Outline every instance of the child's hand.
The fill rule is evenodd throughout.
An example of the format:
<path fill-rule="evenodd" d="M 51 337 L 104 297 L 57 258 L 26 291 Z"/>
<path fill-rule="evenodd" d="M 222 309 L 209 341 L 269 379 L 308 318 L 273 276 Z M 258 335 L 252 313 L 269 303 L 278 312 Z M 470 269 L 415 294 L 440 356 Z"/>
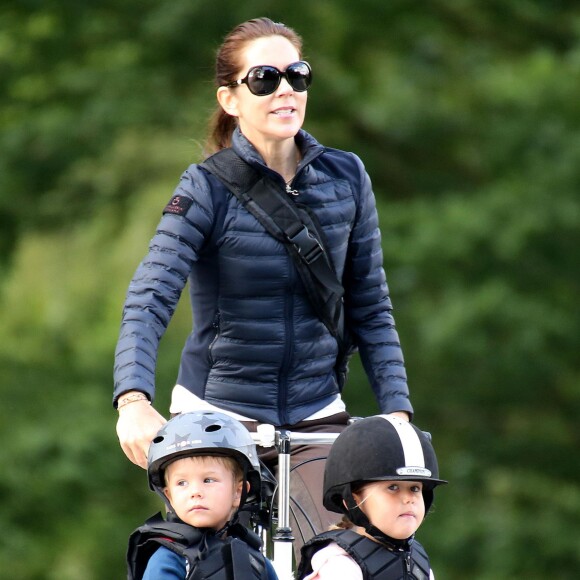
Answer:
<path fill-rule="evenodd" d="M 116 428 L 118 437 L 123 451 L 130 461 L 145 469 L 147 468 L 147 457 L 150 444 L 153 439 L 161 427 L 166 423 L 166 419 L 161 415 L 150 405 L 149 401 L 144 400 L 140 400 L 124 406 L 119 409 L 119 416 Z"/>

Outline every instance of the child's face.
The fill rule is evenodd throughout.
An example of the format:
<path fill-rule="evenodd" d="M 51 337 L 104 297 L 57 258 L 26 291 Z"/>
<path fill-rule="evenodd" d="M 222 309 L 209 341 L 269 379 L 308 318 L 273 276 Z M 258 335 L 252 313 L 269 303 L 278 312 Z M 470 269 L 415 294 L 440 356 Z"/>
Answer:
<path fill-rule="evenodd" d="M 402 540 L 411 537 L 422 523 L 425 515 L 425 507 L 422 492 L 422 483 L 406 481 L 380 481 L 367 484 L 357 493 L 352 493 L 360 508 L 374 526 L 390 537 Z"/>
<path fill-rule="evenodd" d="M 225 464 L 214 457 L 186 457 L 175 461 L 168 466 L 165 473 L 167 485 L 163 491 L 179 518 L 186 523 L 196 527 L 206 527 L 218 530 L 225 525 L 239 506 L 242 488 L 242 481 L 235 481 L 234 474 Z"/>

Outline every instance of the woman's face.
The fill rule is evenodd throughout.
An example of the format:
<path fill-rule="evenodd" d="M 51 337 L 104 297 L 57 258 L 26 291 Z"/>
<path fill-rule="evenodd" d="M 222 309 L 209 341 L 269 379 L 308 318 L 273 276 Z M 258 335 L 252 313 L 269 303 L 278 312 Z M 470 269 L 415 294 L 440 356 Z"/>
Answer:
<path fill-rule="evenodd" d="M 294 91 L 286 79 L 282 78 L 279 86 L 271 95 L 257 96 L 251 93 L 246 84 L 231 88 L 221 87 L 218 91 L 218 99 L 224 110 L 238 118 L 240 128 L 245 137 L 260 151 L 268 150 L 274 143 L 294 138 L 304 121 L 307 98 L 307 91 L 299 92 Z M 241 66 L 236 79 L 244 78 L 251 67 L 261 65 L 271 65 L 284 72 L 289 65 L 300 60 L 300 55 L 290 41 L 281 36 L 271 36 L 257 39 L 248 44 L 241 54 Z"/>

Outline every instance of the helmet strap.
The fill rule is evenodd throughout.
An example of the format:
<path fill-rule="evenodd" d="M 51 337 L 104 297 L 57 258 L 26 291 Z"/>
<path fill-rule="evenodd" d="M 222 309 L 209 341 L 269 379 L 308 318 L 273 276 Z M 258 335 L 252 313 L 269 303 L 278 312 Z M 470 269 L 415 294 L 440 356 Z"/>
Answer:
<path fill-rule="evenodd" d="M 220 538 L 226 534 L 227 534 L 230 529 L 231 528 L 238 523 L 238 513 L 237 511 L 233 514 L 232 518 L 225 523 L 224 526 L 215 532 L 215 535 Z"/>
<path fill-rule="evenodd" d="M 402 540 L 393 538 L 384 533 L 373 525 L 369 525 L 365 530 L 367 534 L 391 551 L 408 551 L 414 539 L 414 534 L 408 538 Z"/>
<path fill-rule="evenodd" d="M 246 502 L 248 495 L 248 484 L 249 482 L 247 472 L 247 467 L 244 463 L 242 466 L 243 471 L 242 484 L 242 488 L 239 505 L 236 511 L 236 515 L 241 508 L 242 509 Z"/>
<path fill-rule="evenodd" d="M 175 515 L 176 518 L 177 516 L 175 513 L 174 509 L 169 500 L 161 489 L 156 489 L 155 491 L 162 497 L 166 507 L 166 510 L 167 514 L 171 514 Z"/>

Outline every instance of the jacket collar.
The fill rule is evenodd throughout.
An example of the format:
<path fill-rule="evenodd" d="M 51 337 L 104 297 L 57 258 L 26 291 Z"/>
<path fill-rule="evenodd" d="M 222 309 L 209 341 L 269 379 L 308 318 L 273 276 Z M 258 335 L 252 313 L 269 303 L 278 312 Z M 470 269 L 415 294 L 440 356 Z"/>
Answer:
<path fill-rule="evenodd" d="M 265 163 L 262 157 L 253 145 L 242 133 L 239 127 L 236 127 L 232 136 L 232 149 L 243 159 L 255 168 L 262 172 L 272 172 Z M 304 167 L 309 164 L 317 157 L 323 153 L 325 149 L 317 140 L 304 130 L 300 130 L 295 137 L 295 141 L 300 150 L 302 158 L 297 169 L 298 174 Z"/>

